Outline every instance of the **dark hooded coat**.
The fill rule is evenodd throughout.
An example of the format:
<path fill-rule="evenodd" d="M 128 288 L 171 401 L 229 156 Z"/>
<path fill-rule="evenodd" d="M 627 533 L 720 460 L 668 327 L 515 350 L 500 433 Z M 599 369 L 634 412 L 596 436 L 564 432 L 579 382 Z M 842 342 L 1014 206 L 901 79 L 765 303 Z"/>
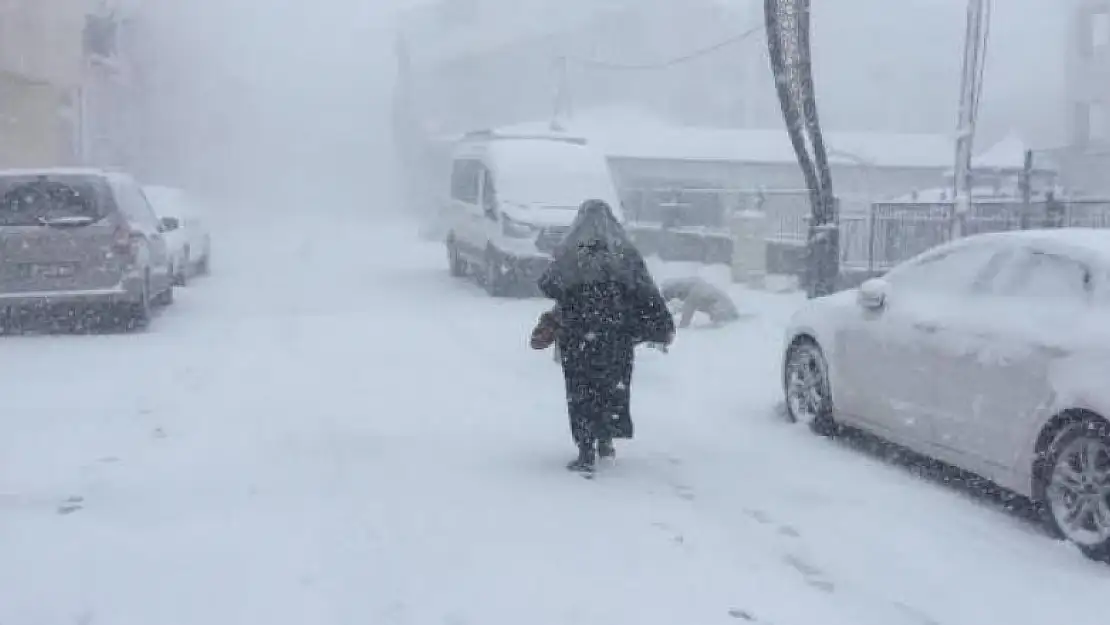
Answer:
<path fill-rule="evenodd" d="M 564 372 L 572 435 L 579 446 L 589 445 L 600 439 L 633 438 L 633 426 L 630 413 L 630 390 L 635 346 L 643 342 L 668 343 L 674 335 L 674 322 L 643 259 L 606 203 L 594 200 L 583 204 L 568 233 L 553 255 L 552 263 L 539 281 L 539 287 L 545 296 L 556 301 L 559 321 L 556 339 Z"/>

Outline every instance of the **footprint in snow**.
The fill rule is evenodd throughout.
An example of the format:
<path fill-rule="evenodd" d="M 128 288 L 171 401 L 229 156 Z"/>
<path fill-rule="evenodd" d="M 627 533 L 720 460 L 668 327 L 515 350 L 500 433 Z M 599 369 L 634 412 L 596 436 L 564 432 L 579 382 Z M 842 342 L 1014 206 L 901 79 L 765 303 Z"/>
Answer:
<path fill-rule="evenodd" d="M 777 525 L 777 534 L 792 538 L 798 538 L 802 535 L 797 529 L 787 524 L 780 524 L 776 521 L 768 514 L 760 510 L 752 509 L 745 509 L 744 513 L 757 522 L 764 525 Z"/>
<path fill-rule="evenodd" d="M 696 498 L 696 492 L 690 487 L 681 484 L 679 485 L 674 485 L 673 488 L 676 495 L 681 499 L 688 501 L 694 501 Z"/>
<path fill-rule="evenodd" d="M 805 582 L 812 587 L 822 591 L 832 593 L 835 589 L 835 584 L 824 577 L 823 571 L 809 563 L 794 555 L 787 555 L 782 559 L 789 565 L 801 574 Z"/>
<path fill-rule="evenodd" d="M 909 606 L 900 602 L 894 602 L 894 606 L 904 613 L 920 625 L 940 625 L 940 623 L 927 614 L 915 608 Z"/>
<path fill-rule="evenodd" d="M 83 509 L 84 498 L 80 496 L 72 496 L 64 500 L 58 507 L 56 512 L 60 515 L 68 515 L 80 510 Z"/>
<path fill-rule="evenodd" d="M 792 538 L 798 538 L 802 535 L 794 528 L 788 525 L 780 525 L 777 532 L 781 535 Z"/>
<path fill-rule="evenodd" d="M 767 524 L 771 522 L 771 520 L 768 514 L 760 510 L 754 509 L 744 509 L 744 514 L 761 524 Z"/>
<path fill-rule="evenodd" d="M 675 544 L 680 546 L 685 544 L 685 538 L 682 533 L 668 524 L 661 522 L 656 522 L 651 525 L 656 528 L 668 534 L 671 541 Z"/>

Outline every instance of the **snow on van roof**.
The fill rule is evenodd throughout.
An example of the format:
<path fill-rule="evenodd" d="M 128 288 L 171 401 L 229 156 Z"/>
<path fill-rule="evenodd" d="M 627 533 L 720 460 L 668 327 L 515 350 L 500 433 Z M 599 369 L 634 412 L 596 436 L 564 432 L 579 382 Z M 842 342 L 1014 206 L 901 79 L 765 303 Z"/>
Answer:
<path fill-rule="evenodd" d="M 107 176 L 114 172 L 109 170 L 91 167 L 44 167 L 42 168 L 24 168 L 0 169 L 0 177 L 52 176 Z"/>
<path fill-rule="evenodd" d="M 613 204 L 617 199 L 615 189 L 607 162 L 603 155 L 587 145 L 540 138 L 526 138 L 491 142 L 487 145 L 489 157 L 497 171 L 499 192 L 503 199 L 513 201 L 528 200 L 575 209 L 587 199 L 601 199 Z"/>

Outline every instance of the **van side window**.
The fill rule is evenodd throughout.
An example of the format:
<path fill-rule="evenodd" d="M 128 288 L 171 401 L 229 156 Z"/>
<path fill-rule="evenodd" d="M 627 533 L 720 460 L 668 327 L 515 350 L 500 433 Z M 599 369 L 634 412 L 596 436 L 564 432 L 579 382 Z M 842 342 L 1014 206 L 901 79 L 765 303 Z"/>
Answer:
<path fill-rule="evenodd" d="M 483 182 L 482 198 L 483 210 L 486 216 L 492 219 L 496 219 L 497 196 L 493 178 L 489 170 L 483 166 L 482 168 Z"/>
<path fill-rule="evenodd" d="M 451 183 L 451 195 L 453 199 L 471 204 L 479 203 L 481 174 L 484 168 L 479 160 L 456 160 L 453 164 Z"/>

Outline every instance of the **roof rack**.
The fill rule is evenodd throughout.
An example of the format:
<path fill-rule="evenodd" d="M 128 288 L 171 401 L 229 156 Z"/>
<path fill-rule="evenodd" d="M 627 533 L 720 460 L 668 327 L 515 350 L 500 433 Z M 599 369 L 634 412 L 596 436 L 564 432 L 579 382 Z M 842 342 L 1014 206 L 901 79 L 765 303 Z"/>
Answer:
<path fill-rule="evenodd" d="M 583 137 L 563 135 L 555 133 L 550 134 L 528 133 L 518 133 L 498 131 L 487 129 L 466 132 L 463 136 L 463 140 L 483 140 L 488 141 L 499 140 L 543 140 L 556 141 L 581 145 L 585 145 L 589 142 Z"/>

